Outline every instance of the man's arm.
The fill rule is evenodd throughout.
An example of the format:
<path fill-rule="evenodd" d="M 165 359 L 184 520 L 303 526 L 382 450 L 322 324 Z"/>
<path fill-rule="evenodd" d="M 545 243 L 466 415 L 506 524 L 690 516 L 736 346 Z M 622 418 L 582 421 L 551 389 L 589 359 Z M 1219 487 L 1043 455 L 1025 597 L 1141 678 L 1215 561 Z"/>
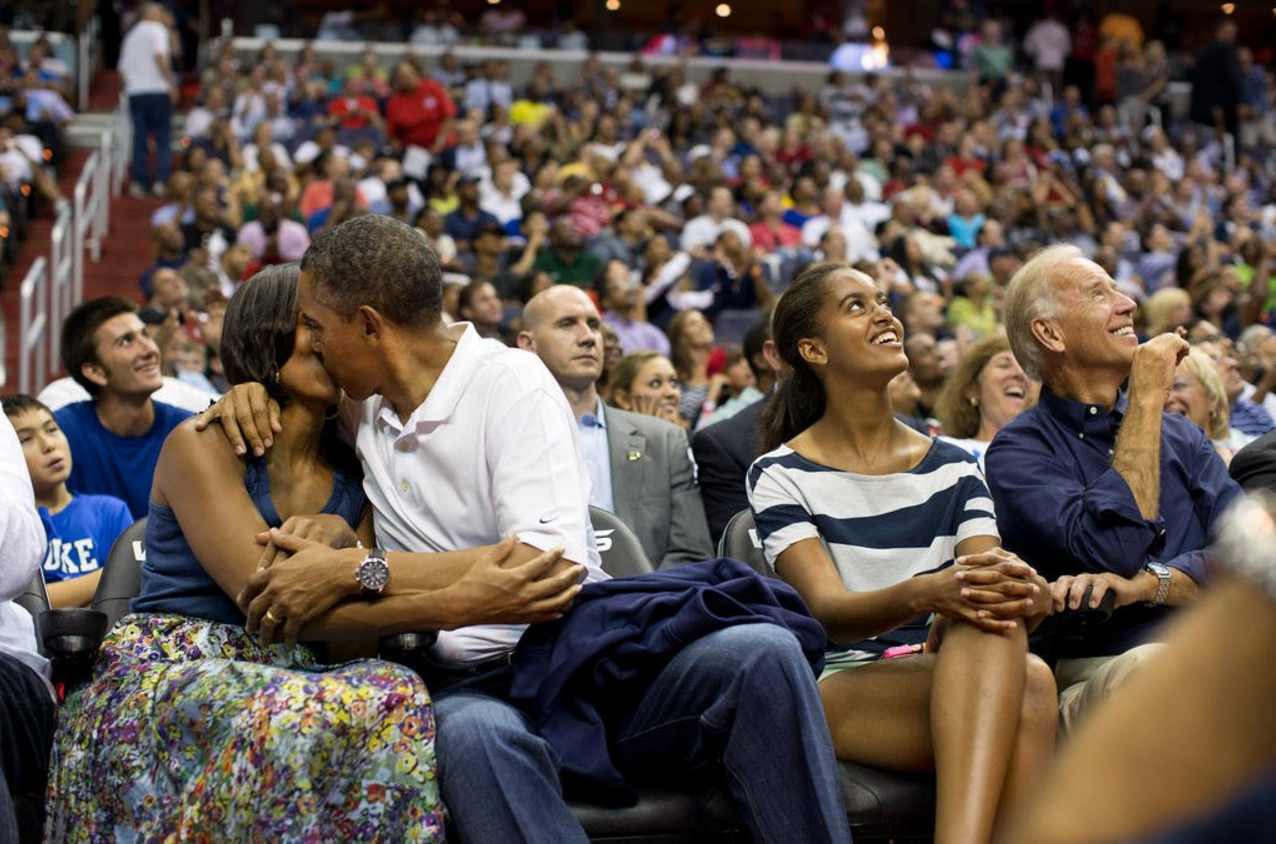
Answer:
<path fill-rule="evenodd" d="M 696 471 L 684 433 L 679 429 L 669 429 L 664 438 L 664 446 L 668 453 L 670 493 L 670 522 L 668 542 L 665 554 L 656 567 L 662 569 L 707 559 L 714 555 L 714 546 L 710 539 L 704 507 L 696 480 Z"/>
<path fill-rule="evenodd" d="M 749 506 L 745 480 L 747 466 L 740 466 L 726 445 L 723 438 L 732 420 L 726 420 L 695 433 L 692 440 L 693 455 L 697 466 L 700 492 L 712 543 L 719 540 L 731 518 Z M 731 424 L 730 431 L 737 426 Z M 750 413 L 748 409 L 740 413 Z"/>
<path fill-rule="evenodd" d="M 1129 405 L 1115 444 L 1112 467 L 1126 481 L 1143 517 L 1150 520 L 1157 518 L 1160 498 L 1160 471 L 1162 412 L 1178 364 L 1189 350 L 1188 344 L 1180 336 L 1166 333 L 1153 338 L 1136 349 L 1130 377 Z"/>
<path fill-rule="evenodd" d="M 1016 425 L 1003 429 L 993 441 L 985 457 L 988 485 L 992 494 L 1005 547 L 1023 557 L 1050 579 L 1080 572 L 1114 572 L 1131 579 L 1153 555 L 1164 527 L 1159 519 L 1144 519 L 1125 480 L 1112 467 L 1087 481 L 1083 479 L 1071 453 L 1057 452 L 1043 434 L 1026 426 Z"/>
<path fill-rule="evenodd" d="M 0 423 L 0 601 L 9 601 L 21 594 L 39 568 L 46 546 L 46 539 L 43 527 L 35 507 L 34 496 L 22 449 L 11 423 L 6 415 Z"/>

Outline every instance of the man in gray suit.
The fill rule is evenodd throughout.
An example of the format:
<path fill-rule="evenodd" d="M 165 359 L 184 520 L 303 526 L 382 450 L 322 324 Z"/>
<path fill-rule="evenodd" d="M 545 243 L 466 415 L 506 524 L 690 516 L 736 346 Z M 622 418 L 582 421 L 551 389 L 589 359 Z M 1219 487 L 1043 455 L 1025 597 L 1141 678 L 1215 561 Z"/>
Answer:
<path fill-rule="evenodd" d="M 559 284 L 535 296 L 525 307 L 518 346 L 539 355 L 564 392 L 577 420 L 582 449 L 588 461 L 591 478 L 591 505 L 616 513 L 633 528 L 652 565 L 663 568 L 712 557 L 713 552 L 687 438 L 683 430 L 663 420 L 606 406 L 594 387 L 602 369 L 601 317 L 591 299 L 580 288 Z"/>

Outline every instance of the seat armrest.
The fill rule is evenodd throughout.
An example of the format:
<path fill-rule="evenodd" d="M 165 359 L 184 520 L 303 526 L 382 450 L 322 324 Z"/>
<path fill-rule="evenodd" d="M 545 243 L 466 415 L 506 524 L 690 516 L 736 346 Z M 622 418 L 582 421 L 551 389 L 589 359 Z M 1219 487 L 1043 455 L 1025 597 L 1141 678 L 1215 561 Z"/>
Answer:
<path fill-rule="evenodd" d="M 105 613 L 95 610 L 83 608 L 62 608 L 49 610 L 41 614 L 38 620 L 38 627 L 41 640 L 52 662 L 55 681 L 74 686 L 87 680 L 91 672 L 93 661 L 109 628 L 109 619 Z"/>

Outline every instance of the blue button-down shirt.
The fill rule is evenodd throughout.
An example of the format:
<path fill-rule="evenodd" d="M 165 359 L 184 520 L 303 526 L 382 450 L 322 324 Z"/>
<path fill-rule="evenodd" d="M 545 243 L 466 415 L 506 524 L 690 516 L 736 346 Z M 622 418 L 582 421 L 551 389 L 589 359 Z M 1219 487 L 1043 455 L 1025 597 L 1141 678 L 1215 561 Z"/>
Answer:
<path fill-rule="evenodd" d="M 615 513 L 615 509 L 611 479 L 610 454 L 602 399 L 597 398 L 595 412 L 584 414 L 578 421 L 578 430 L 584 455 L 588 466 L 591 483 L 590 505 Z"/>
<path fill-rule="evenodd" d="M 1022 414 L 995 436 L 986 454 L 987 477 L 1005 547 L 1018 554 L 1050 580 L 1069 574 L 1110 571 L 1131 579 L 1150 561 L 1160 561 L 1183 571 L 1199 584 L 1206 580 L 1205 550 L 1215 519 L 1240 492 L 1203 431 L 1183 416 L 1163 415 L 1159 507 L 1156 519 L 1144 519 L 1126 481 L 1111 465 L 1117 435 L 1129 403 L 1123 392 L 1112 410 L 1064 399 L 1043 387 L 1038 406 Z M 1083 652 L 1068 656 L 1117 654 L 1144 640 L 1168 608 L 1123 607 L 1107 624 L 1095 628 Z"/>

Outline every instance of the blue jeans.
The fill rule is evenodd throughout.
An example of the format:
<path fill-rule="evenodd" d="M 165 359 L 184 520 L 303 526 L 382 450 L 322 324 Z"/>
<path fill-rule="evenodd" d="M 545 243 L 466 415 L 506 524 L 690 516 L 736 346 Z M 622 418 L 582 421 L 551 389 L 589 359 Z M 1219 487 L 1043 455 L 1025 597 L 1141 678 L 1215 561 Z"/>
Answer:
<path fill-rule="evenodd" d="M 171 155 L 171 132 L 172 104 L 168 93 L 129 94 L 128 101 L 133 130 L 132 171 L 133 182 L 149 190 L 154 184 L 166 184 L 169 174 Z M 149 135 L 154 135 L 156 139 L 157 162 L 155 180 L 151 180 L 147 165 L 147 143 Z"/>
<path fill-rule="evenodd" d="M 682 773 L 692 766 L 721 761 L 729 793 L 754 841 L 770 844 L 799 841 L 811 844 L 851 841 L 830 738 L 812 673 L 792 635 L 776 625 L 754 624 L 723 629 L 688 646 L 669 662 L 631 709 L 608 724 L 615 762 L 627 773 Z M 435 700 L 441 793 L 463 842 L 475 844 L 588 842 L 564 800 L 558 775 L 559 761 L 552 748 L 534 732 L 523 713 L 503 700 L 469 690 L 443 691 Z"/>

